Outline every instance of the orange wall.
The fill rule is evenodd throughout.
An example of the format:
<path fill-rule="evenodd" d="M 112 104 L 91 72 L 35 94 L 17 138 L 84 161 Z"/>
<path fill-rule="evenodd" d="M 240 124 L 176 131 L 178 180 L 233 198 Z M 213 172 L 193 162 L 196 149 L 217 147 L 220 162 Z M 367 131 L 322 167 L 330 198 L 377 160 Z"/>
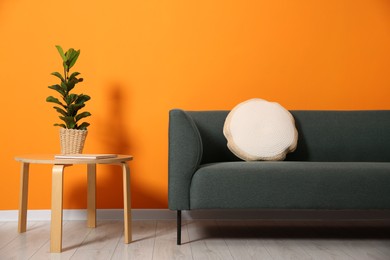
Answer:
<path fill-rule="evenodd" d="M 135 159 L 131 164 L 132 176 L 132 203 L 135 208 L 167 208 L 167 140 L 168 110 L 175 107 L 187 109 L 229 109 L 241 101 L 256 97 L 278 102 L 290 109 L 390 109 L 390 3 L 386 0 L 313 0 L 281 1 L 249 0 L 245 1 L 215 0 L 182 1 L 174 0 L 161 1 L 157 0 L 136 1 L 132 0 L 104 1 L 0 0 L 0 87 L 1 91 L 0 164 L 0 209 L 16 209 L 19 189 L 19 164 L 12 158 L 16 155 L 30 153 L 59 153 L 58 129 L 52 126 L 58 116 L 44 98 L 54 93 L 46 87 L 57 82 L 50 72 L 61 70 L 61 63 L 54 45 L 59 44 L 66 48 L 74 47 L 82 51 L 75 68 L 86 80 L 76 88 L 92 96 L 86 107 L 92 114 L 85 152 L 124 153 L 134 155 Z M 122 203 L 120 171 L 109 166 L 98 167 L 98 208 L 120 208 Z M 31 165 L 29 209 L 48 209 L 50 205 L 50 166 Z M 82 208 L 86 206 L 86 177 L 82 166 L 66 170 L 64 208 Z"/>

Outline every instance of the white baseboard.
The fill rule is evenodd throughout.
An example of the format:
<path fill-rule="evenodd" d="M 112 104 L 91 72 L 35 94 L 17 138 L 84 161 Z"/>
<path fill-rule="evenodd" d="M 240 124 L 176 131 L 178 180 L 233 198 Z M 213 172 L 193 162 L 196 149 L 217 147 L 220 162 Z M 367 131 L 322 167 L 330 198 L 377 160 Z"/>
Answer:
<path fill-rule="evenodd" d="M 132 209 L 132 219 L 135 220 L 172 219 L 176 219 L 176 213 L 172 211 L 165 209 Z M 123 209 L 97 209 L 97 220 L 123 220 Z M 46 221 L 51 219 L 51 210 L 28 210 L 27 215 L 28 220 L 35 221 Z M 86 210 L 63 210 L 63 220 L 87 220 L 87 214 Z M 0 221 L 18 221 L 18 210 L 0 210 Z"/>
<path fill-rule="evenodd" d="M 339 210 L 335 211 L 317 210 L 194 210 L 190 211 L 182 211 L 182 217 L 184 220 L 199 219 L 251 219 L 274 220 L 381 220 L 390 221 L 390 210 L 386 210 L 382 211 L 378 210 L 363 211 L 349 210 Z M 176 219 L 176 212 L 166 209 L 132 209 L 132 220 L 172 220 Z M 123 209 L 97 209 L 97 220 L 123 220 Z M 51 210 L 28 210 L 27 216 L 29 221 L 46 221 L 50 220 L 51 214 Z M 63 210 L 63 220 L 86 220 L 86 210 Z M 0 210 L 0 221 L 18 221 L 18 210 Z"/>

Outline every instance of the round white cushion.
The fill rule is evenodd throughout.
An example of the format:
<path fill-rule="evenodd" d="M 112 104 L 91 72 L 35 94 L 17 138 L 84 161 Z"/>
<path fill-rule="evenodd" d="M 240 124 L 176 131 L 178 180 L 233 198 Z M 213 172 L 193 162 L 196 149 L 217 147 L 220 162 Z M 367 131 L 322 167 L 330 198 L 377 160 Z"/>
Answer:
<path fill-rule="evenodd" d="M 223 131 L 228 143 L 228 148 L 238 157 L 246 161 L 261 160 L 281 160 L 285 159 L 287 153 L 294 151 L 296 149 L 298 137 L 294 119 L 290 112 L 284 108 L 279 104 L 275 102 L 271 102 L 261 99 L 251 99 L 237 105 L 231 111 L 226 118 Z"/>

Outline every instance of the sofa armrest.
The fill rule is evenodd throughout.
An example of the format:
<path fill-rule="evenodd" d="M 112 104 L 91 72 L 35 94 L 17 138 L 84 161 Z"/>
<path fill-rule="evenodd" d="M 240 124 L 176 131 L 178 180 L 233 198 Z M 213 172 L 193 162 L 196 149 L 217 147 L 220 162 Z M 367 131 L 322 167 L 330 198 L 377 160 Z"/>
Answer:
<path fill-rule="evenodd" d="M 174 109 L 169 112 L 169 148 L 168 155 L 168 201 L 169 209 L 174 210 L 185 210 L 190 209 L 190 187 L 193 174 L 199 167 L 202 157 L 203 150 L 201 137 L 196 125 L 190 116 L 185 111 L 178 109 Z"/>

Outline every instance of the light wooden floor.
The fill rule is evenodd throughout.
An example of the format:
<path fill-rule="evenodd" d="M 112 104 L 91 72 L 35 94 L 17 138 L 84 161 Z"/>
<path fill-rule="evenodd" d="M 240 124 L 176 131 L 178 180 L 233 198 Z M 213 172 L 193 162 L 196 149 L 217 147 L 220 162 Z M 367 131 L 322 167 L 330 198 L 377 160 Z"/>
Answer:
<path fill-rule="evenodd" d="M 123 243 L 123 221 L 98 221 L 98 228 L 86 228 L 86 221 L 65 221 L 63 228 L 63 253 L 49 254 L 49 248 L 50 222 L 29 221 L 27 233 L 17 234 L 17 222 L 0 222 L 0 259 L 119 259 L 156 259 L 160 260 L 171 259 L 288 259 L 302 260 L 307 259 L 357 259 L 368 260 L 373 259 L 390 260 L 390 227 L 386 225 L 370 225 L 335 223 L 278 221 L 238 221 L 193 220 L 184 222 L 182 230 L 183 245 L 176 246 L 176 222 L 168 220 L 162 221 L 133 221 L 133 242 L 127 245 Z"/>

